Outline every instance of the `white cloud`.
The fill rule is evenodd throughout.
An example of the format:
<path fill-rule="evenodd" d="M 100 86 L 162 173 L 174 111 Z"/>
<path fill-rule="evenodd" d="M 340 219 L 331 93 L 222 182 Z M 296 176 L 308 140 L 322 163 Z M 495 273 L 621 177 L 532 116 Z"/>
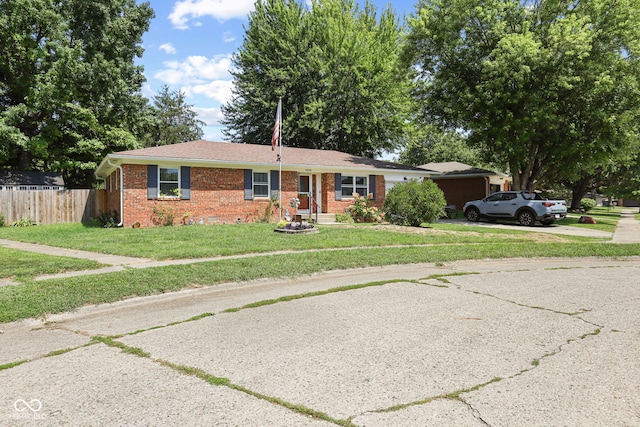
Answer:
<path fill-rule="evenodd" d="M 224 117 L 222 113 L 220 108 L 202 108 L 194 107 L 193 109 L 198 115 L 198 119 L 201 120 L 207 124 L 207 126 L 214 126 L 218 125 L 223 118 Z"/>
<path fill-rule="evenodd" d="M 156 94 L 149 83 L 144 83 L 141 89 L 141 93 L 144 97 L 148 99 L 152 99 Z"/>
<path fill-rule="evenodd" d="M 205 84 L 209 81 L 230 78 L 229 70 L 231 66 L 231 59 L 230 55 L 220 55 L 212 58 L 208 58 L 204 56 L 189 56 L 183 61 L 168 61 L 163 63 L 165 69 L 156 73 L 153 77 L 170 85 L 198 85 Z"/>
<path fill-rule="evenodd" d="M 196 19 L 207 16 L 220 21 L 237 18 L 244 18 L 253 8 L 254 0 L 180 0 L 175 3 L 172 11 L 169 16 L 169 19 L 175 28 L 182 29 L 186 29 L 189 27 L 188 23 L 190 19 Z"/>
<path fill-rule="evenodd" d="M 159 46 L 159 49 L 167 54 L 173 55 L 176 54 L 176 50 L 172 43 L 166 43 Z"/>
<path fill-rule="evenodd" d="M 223 33 L 223 40 L 225 43 L 229 43 L 234 41 L 236 40 L 236 36 L 232 32 L 228 32 L 228 31 Z"/>
<path fill-rule="evenodd" d="M 222 104 L 226 104 L 232 97 L 233 82 L 229 80 L 216 80 L 208 83 L 190 86 L 186 86 L 182 88 L 186 95 L 190 97 L 196 95 L 201 95 L 218 101 Z"/>

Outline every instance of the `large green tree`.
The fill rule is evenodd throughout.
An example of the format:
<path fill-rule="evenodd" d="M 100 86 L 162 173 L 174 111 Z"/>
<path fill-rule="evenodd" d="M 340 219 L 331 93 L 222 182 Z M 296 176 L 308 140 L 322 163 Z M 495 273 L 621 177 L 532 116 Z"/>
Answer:
<path fill-rule="evenodd" d="M 638 137 L 640 101 L 638 56 L 640 45 L 640 28 L 637 24 L 640 4 L 635 0 L 420 0 L 416 13 L 410 20 L 410 34 L 405 57 L 417 70 L 418 84 L 416 92 L 426 118 L 469 132 L 469 141 L 492 155 L 490 160 L 506 165 L 513 176 L 514 188 L 531 189 L 562 179 L 575 180 L 635 144 Z"/>
<path fill-rule="evenodd" d="M 166 145 L 201 139 L 204 133 L 202 127 L 205 123 L 197 118 L 197 112 L 193 110 L 193 106 L 186 103 L 185 94 L 181 91 L 170 91 L 168 86 L 164 85 L 159 92 L 154 96 L 152 105 L 150 107 L 150 113 L 152 117 L 149 132 L 144 139 L 144 146 L 153 146 Z"/>
<path fill-rule="evenodd" d="M 137 4 L 135 0 L 2 0 L 0 4 L 0 167 L 61 172 L 68 186 L 73 187 L 90 185 L 97 162 L 108 152 L 138 147 L 137 135 L 141 134 L 139 115 L 148 101 L 138 93 L 144 80 L 141 66 L 135 65 L 134 60 L 142 55 L 141 38 L 148 28 L 153 12 L 148 3 Z"/>
<path fill-rule="evenodd" d="M 401 152 L 398 161 L 403 164 L 414 166 L 419 166 L 427 163 L 436 162 L 450 162 L 455 161 L 479 167 L 482 163 L 480 151 L 468 145 L 466 139 L 460 133 L 438 129 L 435 125 L 426 125 L 418 128 Z"/>
<path fill-rule="evenodd" d="M 226 137 L 234 142 L 269 144 L 278 99 L 282 97 L 283 113 L 283 140 L 285 145 L 310 148 L 333 149 L 357 155 L 372 156 L 396 146 L 404 132 L 410 80 L 408 70 L 400 66 L 399 56 L 402 33 L 394 13 L 388 8 L 379 15 L 368 0 L 362 10 L 353 0 L 313 1 L 308 9 L 302 1 L 288 0 L 260 0 L 255 3 L 255 11 L 251 13 L 243 44 L 234 57 L 234 98 L 223 108 Z"/>

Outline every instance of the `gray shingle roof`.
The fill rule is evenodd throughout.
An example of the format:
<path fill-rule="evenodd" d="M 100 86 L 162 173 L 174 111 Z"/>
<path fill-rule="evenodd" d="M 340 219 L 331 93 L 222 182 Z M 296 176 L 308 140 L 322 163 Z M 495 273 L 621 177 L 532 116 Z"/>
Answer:
<path fill-rule="evenodd" d="M 50 172 L 24 171 L 18 171 L 7 170 L 3 171 L 0 171 L 0 185 L 11 186 L 17 186 L 21 185 L 26 186 L 55 186 L 64 187 L 64 179 L 60 173 Z"/>
<path fill-rule="evenodd" d="M 437 163 L 429 163 L 419 166 L 420 168 L 440 172 L 445 176 L 454 175 L 504 175 L 494 171 L 476 167 L 458 162 L 441 162 Z"/>
<path fill-rule="evenodd" d="M 199 140 L 183 143 L 118 152 L 109 155 L 109 159 L 119 161 L 124 164 L 135 159 L 137 163 L 144 161 L 172 160 L 190 162 L 208 162 L 220 164 L 277 165 L 278 148 L 274 151 L 270 145 L 241 144 Z M 396 163 L 356 156 L 336 151 L 288 147 L 282 147 L 282 166 L 313 167 L 380 169 L 391 171 L 398 171 L 427 172 L 423 169 Z M 103 165 L 97 169 L 102 170 Z"/>

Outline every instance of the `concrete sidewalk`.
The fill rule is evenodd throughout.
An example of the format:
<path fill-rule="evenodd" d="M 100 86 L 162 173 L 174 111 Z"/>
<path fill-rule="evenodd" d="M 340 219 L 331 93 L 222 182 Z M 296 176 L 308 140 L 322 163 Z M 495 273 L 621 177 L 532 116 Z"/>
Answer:
<path fill-rule="evenodd" d="M 640 243 L 640 221 L 636 220 L 634 216 L 634 211 L 628 210 L 624 210 L 621 215 L 621 218 L 612 237 L 612 243 Z"/>
<path fill-rule="evenodd" d="M 623 260 L 587 259 L 513 259 L 501 261 L 467 261 L 441 265 L 427 264 L 361 269 L 314 275 L 292 280 L 268 280 L 230 284 L 88 307 L 73 312 L 48 317 L 46 322 L 33 320 L 0 325 L 0 364 L 7 368 L 0 371 L 0 425 L 51 426 L 64 425 L 317 426 L 338 424 L 356 426 L 550 426 L 640 426 L 640 282 L 640 257 Z M 322 294 L 308 294 L 344 286 L 374 282 L 376 286 L 337 290 Z M 276 298 L 307 293 L 306 297 L 276 303 Z M 236 310 L 228 310 L 270 299 L 271 304 Z M 97 342 L 90 339 L 97 335 L 112 338 Z"/>

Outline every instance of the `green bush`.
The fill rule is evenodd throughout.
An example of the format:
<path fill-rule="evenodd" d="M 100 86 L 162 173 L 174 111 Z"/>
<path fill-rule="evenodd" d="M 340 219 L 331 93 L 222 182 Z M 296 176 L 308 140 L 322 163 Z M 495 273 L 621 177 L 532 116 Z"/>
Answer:
<path fill-rule="evenodd" d="M 0 214 L 0 227 L 2 227 L 6 226 L 6 219 L 4 215 Z"/>
<path fill-rule="evenodd" d="M 443 193 L 433 181 L 427 180 L 420 182 L 416 180 L 412 180 L 405 183 L 397 184 L 388 192 L 384 205 L 384 210 L 387 220 L 393 224 L 409 226 L 419 226 L 423 223 L 431 223 L 445 215 L 445 209 L 446 201 Z"/>
<path fill-rule="evenodd" d="M 15 221 L 9 225 L 12 227 L 25 227 L 37 225 L 37 224 L 33 219 L 29 218 L 22 218 L 22 219 Z"/>
<path fill-rule="evenodd" d="M 347 213 L 337 213 L 335 216 L 335 218 L 336 222 L 341 223 L 354 223 L 354 221 L 352 217 Z"/>
<path fill-rule="evenodd" d="M 119 222 L 119 216 L 118 211 L 114 210 L 110 212 L 108 211 L 106 212 L 100 211 L 98 216 L 96 219 L 100 226 L 104 228 L 115 228 Z"/>
<path fill-rule="evenodd" d="M 580 204 L 580 211 L 583 212 L 587 212 L 592 209 L 596 206 L 596 201 L 592 199 L 588 198 L 582 198 Z"/>
<path fill-rule="evenodd" d="M 381 221 L 384 215 L 379 209 L 374 206 L 371 206 L 373 196 L 370 194 L 365 197 L 354 193 L 354 201 L 348 208 L 349 213 L 353 220 L 358 223 L 367 222 L 377 222 Z"/>

